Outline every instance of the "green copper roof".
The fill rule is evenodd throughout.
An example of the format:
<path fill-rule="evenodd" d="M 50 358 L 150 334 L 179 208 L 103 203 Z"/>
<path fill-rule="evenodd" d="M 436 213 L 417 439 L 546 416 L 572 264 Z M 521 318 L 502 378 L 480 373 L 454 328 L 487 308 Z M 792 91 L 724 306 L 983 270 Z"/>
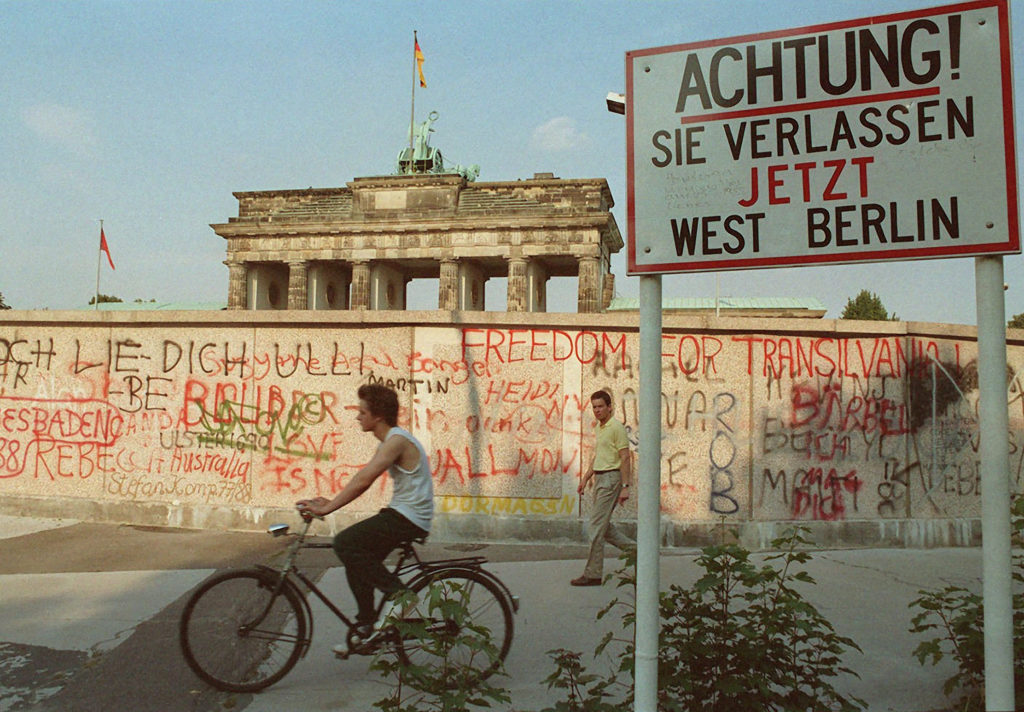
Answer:
<path fill-rule="evenodd" d="M 98 311 L 148 311 L 152 310 L 171 311 L 209 311 L 226 309 L 226 302 L 167 302 L 145 301 L 143 302 L 101 302 L 98 306 Z M 95 304 L 80 308 L 84 310 L 95 310 Z"/>
<path fill-rule="evenodd" d="M 806 297 L 721 297 L 717 298 L 713 297 L 667 297 L 662 299 L 662 309 L 682 311 L 695 310 L 713 310 L 717 308 L 722 311 L 733 310 L 762 310 L 767 311 L 790 310 L 827 311 L 826 306 L 816 298 Z M 639 299 L 633 298 L 615 297 L 610 304 L 607 311 L 634 311 L 639 309 Z"/>

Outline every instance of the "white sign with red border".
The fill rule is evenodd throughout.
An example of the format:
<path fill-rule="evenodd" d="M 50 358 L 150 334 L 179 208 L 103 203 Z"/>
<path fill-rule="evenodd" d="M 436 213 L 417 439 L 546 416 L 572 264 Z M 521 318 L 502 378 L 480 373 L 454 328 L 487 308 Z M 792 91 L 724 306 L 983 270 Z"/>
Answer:
<path fill-rule="evenodd" d="M 803 28 L 629 52 L 626 56 L 626 92 L 628 200 L 628 273 L 643 274 L 1020 253 L 1016 180 L 1008 7 L 1006 0 L 980 1 Z"/>

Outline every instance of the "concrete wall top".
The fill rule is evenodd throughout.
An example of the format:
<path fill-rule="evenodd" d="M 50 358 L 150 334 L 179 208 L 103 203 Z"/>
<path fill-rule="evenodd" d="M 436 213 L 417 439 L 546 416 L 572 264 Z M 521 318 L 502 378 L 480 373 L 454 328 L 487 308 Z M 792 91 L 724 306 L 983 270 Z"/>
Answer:
<path fill-rule="evenodd" d="M 10 325 L 144 325 L 149 324 L 250 326 L 357 325 L 380 323 L 398 326 L 444 326 L 533 327 L 537 326 L 637 330 L 639 326 L 639 312 L 623 312 L 592 314 L 551 312 L 545 313 L 474 312 L 432 310 L 414 311 L 312 311 L 298 310 L 276 311 L 132 311 L 128 312 L 36 310 L 6 310 L 0 313 L 0 328 Z M 873 321 L 764 317 L 693 316 L 663 312 L 663 330 L 755 333 L 764 332 L 843 337 L 863 335 L 882 335 L 897 336 L 914 335 L 969 340 L 976 340 L 976 326 L 927 322 Z M 1007 329 L 1007 344 L 1024 344 L 1024 329 Z"/>

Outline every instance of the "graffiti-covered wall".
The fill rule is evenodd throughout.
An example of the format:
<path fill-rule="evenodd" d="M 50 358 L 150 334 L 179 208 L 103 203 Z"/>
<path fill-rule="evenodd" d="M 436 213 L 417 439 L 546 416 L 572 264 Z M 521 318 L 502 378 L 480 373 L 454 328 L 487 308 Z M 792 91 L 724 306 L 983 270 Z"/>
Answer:
<path fill-rule="evenodd" d="M 377 442 L 355 426 L 355 390 L 363 383 L 385 383 L 401 393 L 401 421 L 422 439 L 431 457 L 441 533 L 499 538 L 580 533 L 587 506 L 576 495 L 576 482 L 589 460 L 594 431 L 588 395 L 600 387 L 614 393 L 614 412 L 638 443 L 638 333 L 636 316 L 462 313 L 457 324 L 441 313 L 101 313 L 7 312 L 0 323 L 0 507 L 5 511 L 192 526 L 258 527 L 300 498 L 336 493 L 370 456 Z M 980 516 L 975 329 L 957 326 L 797 319 L 702 319 L 665 315 L 662 348 L 661 514 L 667 531 L 703 531 L 723 521 L 744 526 L 800 521 L 828 523 L 838 532 L 854 523 L 884 531 L 889 522 L 970 521 Z M 1016 492 L 1024 456 L 1024 404 L 1017 372 L 1024 367 L 1024 345 L 1010 337 L 1009 354 L 1011 485 Z M 385 479 L 331 524 L 332 528 L 382 506 L 389 494 Z M 617 516 L 636 519 L 628 504 Z"/>

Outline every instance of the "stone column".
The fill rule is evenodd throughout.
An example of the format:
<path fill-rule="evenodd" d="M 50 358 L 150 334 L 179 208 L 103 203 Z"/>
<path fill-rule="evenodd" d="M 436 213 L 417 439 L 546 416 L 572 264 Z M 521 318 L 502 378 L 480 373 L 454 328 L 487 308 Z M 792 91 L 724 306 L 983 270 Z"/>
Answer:
<path fill-rule="evenodd" d="M 308 309 L 308 261 L 304 260 L 292 260 L 288 262 L 289 270 L 288 301 L 288 310 L 303 310 Z"/>
<path fill-rule="evenodd" d="M 527 311 L 534 312 L 546 312 L 546 286 L 548 279 L 547 268 L 542 260 L 534 258 L 529 261 L 527 267 Z"/>
<path fill-rule="evenodd" d="M 356 261 L 352 263 L 352 277 L 351 290 L 350 309 L 355 310 L 368 310 L 370 307 L 370 267 L 367 261 Z"/>
<path fill-rule="evenodd" d="M 459 262 L 454 259 L 441 259 L 440 264 L 438 309 L 444 311 L 454 311 L 458 309 L 459 272 Z"/>
<path fill-rule="evenodd" d="M 223 262 L 229 269 L 228 310 L 243 310 L 247 308 L 246 292 L 247 264 L 241 261 L 227 259 Z"/>
<path fill-rule="evenodd" d="M 485 284 L 487 279 L 482 268 L 471 260 L 460 261 L 459 270 L 459 286 L 458 309 L 468 311 L 482 311 L 486 310 L 485 301 Z"/>
<path fill-rule="evenodd" d="M 604 280 L 602 302 L 602 311 L 606 311 L 614 297 L 614 274 L 610 272 L 606 272 L 604 275 Z"/>
<path fill-rule="evenodd" d="M 520 257 L 514 257 L 508 259 L 507 293 L 507 312 L 521 312 L 528 311 L 528 291 L 527 276 L 528 260 Z"/>
<path fill-rule="evenodd" d="M 601 311 L 601 300 L 602 296 L 601 283 L 600 260 L 596 257 L 580 257 L 579 262 L 578 291 L 578 313 L 596 313 Z"/>

